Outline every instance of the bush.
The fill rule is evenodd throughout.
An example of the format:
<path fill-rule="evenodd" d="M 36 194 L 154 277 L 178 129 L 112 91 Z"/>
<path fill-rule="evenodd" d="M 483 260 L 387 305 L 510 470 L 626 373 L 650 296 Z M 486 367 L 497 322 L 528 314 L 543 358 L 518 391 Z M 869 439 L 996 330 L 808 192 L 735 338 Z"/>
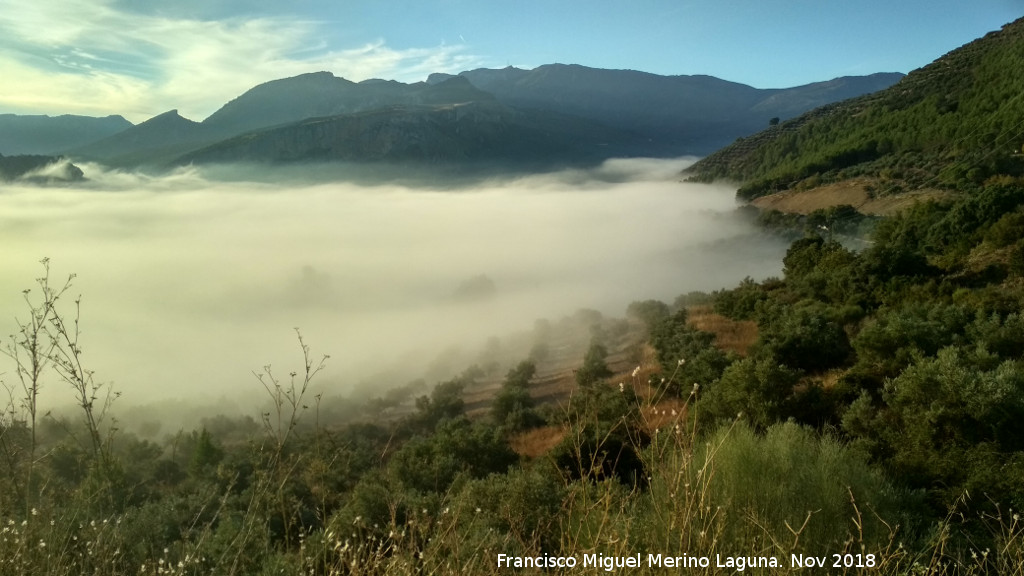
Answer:
<path fill-rule="evenodd" d="M 806 302 L 792 306 L 782 306 L 764 322 L 760 324 L 756 353 L 772 356 L 776 361 L 791 368 L 812 371 L 820 371 L 846 364 L 851 354 L 852 348 L 844 328 L 835 318 L 836 312 L 827 306 L 813 302 Z"/>
<path fill-rule="evenodd" d="M 890 527 L 902 526 L 905 531 L 898 536 L 905 543 L 913 539 L 914 518 L 907 515 L 921 500 L 921 494 L 912 494 L 891 485 L 880 472 L 872 469 L 861 455 L 830 436 L 818 437 L 813 430 L 790 423 L 777 424 L 768 428 L 761 437 L 750 427 L 740 422 L 733 426 L 721 427 L 694 458 L 698 462 L 707 462 L 707 471 L 713 471 L 715 478 L 708 482 L 714 502 L 728 508 L 727 514 L 733 518 L 748 516 L 756 519 L 759 526 L 771 533 L 787 534 L 787 525 L 796 531 L 802 525 L 799 540 L 808 550 L 841 550 L 850 539 L 862 539 L 869 549 L 880 550 L 890 539 Z M 743 539 L 753 537 L 748 523 L 746 533 L 741 522 L 731 522 L 727 528 L 728 538 Z M 690 470 L 690 482 L 701 482 L 696 471 L 701 469 L 693 465 Z"/>
<path fill-rule="evenodd" d="M 529 393 L 529 387 L 536 370 L 535 363 L 528 361 L 524 361 L 509 371 L 501 389 L 495 397 L 491 409 L 491 414 L 496 424 L 503 427 L 508 431 L 519 431 L 541 425 L 543 421 L 534 410 L 534 402 Z"/>
<path fill-rule="evenodd" d="M 720 380 L 708 386 L 698 404 L 698 409 L 713 421 L 725 421 L 734 419 L 739 414 L 743 414 L 753 426 L 763 429 L 785 417 L 787 403 L 799 378 L 799 372 L 786 367 L 771 357 L 744 358 L 726 368 Z"/>

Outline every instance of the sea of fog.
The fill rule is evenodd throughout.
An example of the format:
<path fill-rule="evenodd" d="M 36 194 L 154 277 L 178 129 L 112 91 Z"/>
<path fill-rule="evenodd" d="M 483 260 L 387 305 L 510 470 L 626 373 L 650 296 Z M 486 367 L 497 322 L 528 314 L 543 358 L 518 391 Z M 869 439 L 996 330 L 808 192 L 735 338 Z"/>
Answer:
<path fill-rule="evenodd" d="M 446 348 L 481 346 L 488 338 L 530 329 L 538 318 L 558 319 L 584 307 L 621 317 L 630 301 L 653 298 L 671 302 L 679 293 L 730 287 L 746 276 L 761 278 L 779 274 L 785 245 L 757 233 L 736 211 L 733 188 L 679 182 L 686 160 L 613 160 L 593 170 L 572 170 L 538 175 L 415 186 L 393 178 L 387 183 L 315 183 L 315 178 L 292 178 L 273 184 L 245 181 L 243 169 L 229 178 L 193 168 L 158 177 L 108 171 L 85 164 L 87 182 L 66 188 L 11 185 L 0 186 L 0 330 L 4 345 L 27 310 L 22 294 L 44 270 L 38 261 L 49 257 L 52 283 L 59 284 L 74 272 L 73 296 L 80 294 L 83 359 L 95 376 L 123 393 L 120 403 L 131 405 L 166 400 L 252 403 L 264 393 L 253 373 L 270 363 L 281 376 L 303 367 L 294 329 L 300 328 L 314 355 L 331 355 L 322 383 L 336 392 L 400 365 L 410 375 Z M 44 402 L 67 401 L 65 386 L 51 378 L 44 384 Z M 0 356 L 0 378 L 12 383 L 12 364 Z M 62 302 L 64 315 L 74 314 L 70 296 Z M 404 383 L 379 381 L 380 388 Z"/>

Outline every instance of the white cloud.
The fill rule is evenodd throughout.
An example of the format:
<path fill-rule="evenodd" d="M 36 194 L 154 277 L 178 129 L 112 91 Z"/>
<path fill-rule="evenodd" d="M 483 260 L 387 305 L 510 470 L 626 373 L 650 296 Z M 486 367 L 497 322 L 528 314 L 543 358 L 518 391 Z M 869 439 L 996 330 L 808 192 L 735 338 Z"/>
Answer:
<path fill-rule="evenodd" d="M 216 21 L 181 19 L 122 12 L 103 2 L 89 2 L 0 0 L 0 28 L 5 31 L 0 43 L 0 108 L 37 113 L 122 114 L 136 122 L 175 107 L 186 117 L 201 120 L 229 100 L 260 82 L 324 69 L 352 80 L 380 77 L 409 81 L 422 80 L 429 72 L 463 70 L 479 63 L 461 44 L 399 50 L 389 47 L 384 40 L 346 49 L 329 49 L 324 37 L 329 32 L 323 24 L 291 18 L 239 18 Z"/>

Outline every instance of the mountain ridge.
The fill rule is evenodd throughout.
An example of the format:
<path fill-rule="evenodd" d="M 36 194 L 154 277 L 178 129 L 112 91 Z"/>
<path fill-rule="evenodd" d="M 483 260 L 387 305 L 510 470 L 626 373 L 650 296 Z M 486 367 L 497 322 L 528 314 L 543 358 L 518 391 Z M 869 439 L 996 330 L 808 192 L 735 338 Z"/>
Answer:
<path fill-rule="evenodd" d="M 529 70 L 508 67 L 503 69 L 478 69 L 459 73 L 481 89 L 494 93 L 498 100 L 510 106 L 542 109 L 589 118 L 614 127 L 632 129 L 675 149 L 676 154 L 707 154 L 741 137 L 755 132 L 777 117 L 785 119 L 830 102 L 875 91 L 890 85 L 903 76 L 898 73 L 881 73 L 858 77 L 842 77 L 822 82 L 782 89 L 761 89 L 707 75 L 687 75 L 665 76 L 633 70 L 604 70 L 573 64 L 548 64 Z M 452 75 L 431 75 L 426 82 L 444 80 Z M 834 95 L 826 94 L 828 86 L 832 88 Z"/>
<path fill-rule="evenodd" d="M 619 140 L 573 146 L 571 139 L 553 136 L 549 129 L 547 139 L 561 140 L 565 152 L 536 141 L 555 162 L 608 158 L 615 154 L 672 157 L 702 154 L 766 125 L 771 118 L 872 89 L 894 80 L 893 74 L 840 79 L 789 89 L 763 90 L 709 76 L 666 76 L 630 70 L 605 70 L 572 64 L 549 64 L 528 71 L 515 68 L 470 70 L 457 75 L 431 75 L 426 82 L 407 83 L 378 79 L 355 82 L 321 71 L 260 83 L 231 100 L 200 122 L 185 119 L 173 110 L 90 143 L 65 150 L 70 156 L 120 167 L 163 167 L 225 154 L 227 150 L 257 149 L 234 139 L 246 134 L 260 133 L 260 158 L 271 149 L 279 150 L 271 157 L 304 161 L 298 149 L 285 153 L 285 143 L 267 144 L 272 135 L 299 138 L 291 141 L 317 158 L 325 155 L 314 150 L 332 150 L 325 157 L 357 157 L 361 155 L 332 148 L 341 141 L 319 148 L 303 141 L 312 125 L 325 126 L 324 122 L 308 123 L 310 119 L 336 118 L 330 126 L 349 125 L 367 111 L 380 110 L 393 115 L 389 127 L 400 120 L 408 127 L 411 117 L 425 113 L 434 120 L 419 123 L 426 133 L 404 132 L 428 151 L 422 139 L 437 136 L 436 151 L 447 150 L 441 157 L 475 156 L 474 150 L 455 152 L 447 135 L 431 122 L 449 117 L 428 109 L 467 103 L 498 103 L 519 113 L 504 113 L 502 123 L 523 142 L 506 146 L 486 144 L 481 150 L 504 151 L 512 163 L 538 156 L 524 143 L 535 140 L 539 129 L 535 119 L 542 117 L 585 138 L 604 140 L 616 133 Z M 376 145 L 350 131 L 350 146 Z M 462 139 L 465 146 L 474 146 L 469 139 Z"/>
<path fill-rule="evenodd" d="M 96 117 L 65 114 L 59 116 L 0 114 L 0 154 L 11 155 L 53 155 L 112 135 L 132 127 L 132 123 L 119 115 Z"/>

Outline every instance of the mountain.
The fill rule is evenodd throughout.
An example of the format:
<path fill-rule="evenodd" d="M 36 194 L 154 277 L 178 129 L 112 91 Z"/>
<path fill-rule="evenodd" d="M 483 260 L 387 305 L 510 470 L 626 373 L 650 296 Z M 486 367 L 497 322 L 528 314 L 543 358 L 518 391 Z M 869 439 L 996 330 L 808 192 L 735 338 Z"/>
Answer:
<path fill-rule="evenodd" d="M 810 188 L 823 184 L 853 181 L 870 195 L 889 195 L 911 190 L 930 189 L 971 190 L 994 179 L 1024 177 L 1024 73 L 1024 18 L 950 52 L 922 69 L 915 70 L 894 86 L 877 93 L 820 108 L 730 145 L 700 161 L 688 171 L 697 180 L 727 179 L 743 183 L 739 196 L 750 199 L 786 190 Z"/>
<path fill-rule="evenodd" d="M 437 105 L 494 100 L 493 96 L 473 87 L 466 79 L 459 78 L 436 84 L 418 83 L 410 84 L 376 79 L 355 83 L 327 72 L 318 72 L 269 82 L 257 86 L 226 104 L 203 122 L 203 126 L 219 136 L 229 137 L 253 130 L 296 122 L 310 118 L 335 116 L 394 106 Z"/>
<path fill-rule="evenodd" d="M 876 74 L 864 77 L 848 77 L 787 89 L 761 89 L 708 76 L 665 76 L 629 70 L 605 70 L 576 65 L 552 64 L 528 70 L 514 68 L 473 70 L 460 73 L 477 88 L 492 93 L 501 103 L 520 108 L 538 109 L 579 116 L 615 127 L 635 131 L 660 144 L 664 149 L 663 155 L 705 154 L 762 128 L 773 118 L 785 119 L 822 105 L 886 88 L 899 80 L 902 74 Z M 428 77 L 427 83 L 447 81 L 452 75 L 435 74 Z"/>
<path fill-rule="evenodd" d="M 225 105 L 201 123 L 184 118 L 175 110 L 164 113 L 120 133 L 69 151 L 76 156 L 119 166 L 150 165 L 164 165 L 187 153 L 242 134 L 278 126 L 284 126 L 312 118 L 329 117 L 397 106 L 444 105 L 474 101 L 489 102 L 495 100 L 492 96 L 473 87 L 467 80 L 460 78 L 438 84 L 406 84 L 393 81 L 371 80 L 355 83 L 325 72 L 318 72 L 269 82 L 255 87 Z"/>
<path fill-rule="evenodd" d="M 13 155 L 26 155 L 52 154 L 104 138 L 130 128 L 132 124 L 118 114 L 101 118 L 71 115 L 56 116 L 0 114 L 0 154 Z"/>
<path fill-rule="evenodd" d="M 177 110 L 171 110 L 116 134 L 84 146 L 69 150 L 69 154 L 77 158 L 100 161 L 112 166 L 133 166 L 143 164 L 158 164 L 217 139 L 215 135 L 200 124 L 179 115 Z"/>
<path fill-rule="evenodd" d="M 188 161 L 207 162 L 213 159 L 293 161 L 314 158 L 353 159 L 418 159 L 430 162 L 472 158 L 498 160 L 501 153 L 514 163 L 544 157 L 549 163 L 589 161 L 620 155 L 676 156 L 702 153 L 755 131 L 775 116 L 788 116 L 821 103 L 872 90 L 896 80 L 894 75 L 841 79 L 785 90 L 763 90 L 706 76 L 663 76 L 631 71 L 594 69 L 581 66 L 549 65 L 533 69 L 474 70 L 458 75 L 432 75 L 427 81 L 409 84 L 376 79 L 356 83 L 322 71 L 260 84 L 232 100 L 201 122 L 190 121 L 171 111 L 106 138 L 68 151 L 75 156 L 119 166 L 164 165 Z M 506 132 L 511 139 L 504 144 L 491 139 Z M 384 132 L 375 136 L 364 131 L 371 124 Z M 395 140 L 403 134 L 413 139 L 404 144 Z"/>
<path fill-rule="evenodd" d="M 513 166 L 546 166 L 589 161 L 594 162 L 612 155 L 627 155 L 642 150 L 648 143 L 635 135 L 575 117 L 539 111 L 520 111 L 490 100 L 441 105 L 396 106 L 309 120 L 237 136 L 182 156 L 178 163 L 332 161 L 367 162 L 398 162 L 441 165 L 496 163 Z"/>

